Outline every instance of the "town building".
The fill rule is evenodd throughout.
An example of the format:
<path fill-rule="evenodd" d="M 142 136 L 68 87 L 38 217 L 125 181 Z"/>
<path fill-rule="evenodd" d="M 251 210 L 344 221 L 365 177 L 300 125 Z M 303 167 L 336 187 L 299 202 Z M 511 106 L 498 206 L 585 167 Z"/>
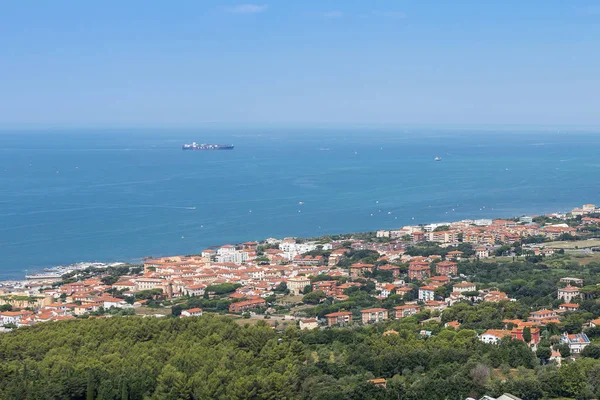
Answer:
<path fill-rule="evenodd" d="M 191 309 L 184 310 L 181 312 L 181 316 L 186 317 L 199 316 L 197 317 L 202 316 L 202 312 L 203 313 L 201 308 L 189 308 Z"/>
<path fill-rule="evenodd" d="M 304 291 L 305 287 L 311 284 L 310 278 L 303 276 L 296 276 L 298 277 L 289 278 L 287 281 L 287 287 L 292 295 L 300 295 Z"/>
<path fill-rule="evenodd" d="M 577 354 L 581 353 L 586 346 L 590 344 L 590 341 L 586 334 L 583 333 L 579 334 L 569 334 L 565 332 L 561 338 L 561 343 L 564 343 L 568 345 L 571 352 L 571 354 Z"/>
<path fill-rule="evenodd" d="M 457 262 L 443 261 L 441 262 L 440 262 L 435 265 L 436 273 L 440 275 L 447 276 L 453 276 L 457 275 Z"/>
<path fill-rule="evenodd" d="M 266 305 L 266 301 L 261 298 L 256 298 L 248 300 L 237 302 L 232 303 L 229 308 L 229 312 L 237 313 L 260 307 L 264 307 Z"/>
<path fill-rule="evenodd" d="M 311 319 L 301 319 L 299 322 L 299 326 L 301 330 L 305 330 L 314 329 L 318 328 L 318 320 L 315 318 Z"/>
<path fill-rule="evenodd" d="M 352 312 L 339 311 L 341 312 L 337 312 L 324 315 L 326 317 L 328 326 L 342 326 L 348 324 L 352 322 Z"/>
<path fill-rule="evenodd" d="M 431 276 L 431 271 L 430 267 L 428 263 L 409 263 L 408 275 L 409 279 L 414 280 L 418 280 L 422 281 Z"/>
<path fill-rule="evenodd" d="M 580 289 L 577 287 L 569 285 L 566 286 L 566 287 L 558 289 L 558 299 L 562 299 L 565 303 L 572 303 L 572 300 L 580 295 Z"/>
<path fill-rule="evenodd" d="M 399 319 L 411 316 L 418 313 L 420 308 L 416 305 L 400 305 L 402 306 L 398 306 L 394 307 L 395 319 Z"/>
<path fill-rule="evenodd" d="M 435 298 L 435 287 L 431 286 L 423 286 L 419 288 L 418 293 L 418 299 L 422 301 L 434 300 Z"/>
<path fill-rule="evenodd" d="M 383 308 L 373 308 L 361 310 L 361 315 L 362 323 L 366 324 L 367 323 L 374 323 L 383 321 L 388 319 L 388 310 Z"/>
<path fill-rule="evenodd" d="M 352 278 L 356 278 L 362 276 L 365 272 L 369 272 L 372 273 L 374 269 L 375 266 L 373 264 L 369 264 L 355 263 L 350 266 L 350 275 Z"/>
<path fill-rule="evenodd" d="M 466 282 L 462 282 L 453 285 L 453 292 L 461 292 L 459 293 L 468 292 L 472 292 L 476 291 L 476 286 L 474 283 Z"/>

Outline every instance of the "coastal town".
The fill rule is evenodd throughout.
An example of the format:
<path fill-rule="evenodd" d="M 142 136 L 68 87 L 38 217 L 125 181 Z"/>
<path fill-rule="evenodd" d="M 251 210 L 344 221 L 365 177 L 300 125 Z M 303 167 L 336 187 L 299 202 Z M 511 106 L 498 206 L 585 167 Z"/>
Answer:
<path fill-rule="evenodd" d="M 135 315 L 182 318 L 200 316 L 206 313 L 232 316 L 242 322 L 263 319 L 276 324 L 295 324 L 301 329 L 317 329 L 355 324 L 372 324 L 418 316 L 422 327 L 420 336 L 429 337 L 440 327 L 459 330 L 464 326 L 472 328 L 475 324 L 456 316 L 458 307 L 481 307 L 487 304 L 507 304 L 524 302 L 527 315 L 521 310 L 519 318 L 506 318 L 489 325 L 476 324 L 479 340 L 485 343 L 498 343 L 505 337 L 527 342 L 534 352 L 545 335 L 555 334 L 559 339 L 554 348 L 565 345 L 568 351 L 552 350 L 549 358 L 560 363 L 561 358 L 580 354 L 591 341 L 585 329 L 600 327 L 600 315 L 579 310 L 583 301 L 600 295 L 600 280 L 588 282 L 589 274 L 576 267 L 578 260 L 585 260 L 588 267 L 600 265 L 600 216 L 600 209 L 590 203 L 566 213 L 489 220 L 485 219 L 435 223 L 359 234 L 337 235 L 313 239 L 287 238 L 248 242 L 203 250 L 194 255 L 145 258 L 142 265 L 108 264 L 81 265 L 56 273 L 30 276 L 26 281 L 2 283 L 0 299 L 0 329 L 4 332 L 42 322 Z M 472 267 L 488 263 L 517 262 L 529 265 L 568 260 L 567 267 L 557 269 L 555 288 L 551 288 L 551 301 L 528 302 L 526 295 L 517 291 L 500 290 L 504 283 L 482 278 Z M 399 334 L 390 328 L 383 335 Z"/>

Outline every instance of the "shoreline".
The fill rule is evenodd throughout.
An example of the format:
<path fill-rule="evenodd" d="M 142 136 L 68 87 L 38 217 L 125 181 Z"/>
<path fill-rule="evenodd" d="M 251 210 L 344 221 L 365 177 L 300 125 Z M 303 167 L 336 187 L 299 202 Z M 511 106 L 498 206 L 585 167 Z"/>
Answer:
<path fill-rule="evenodd" d="M 27 279 L 28 275 L 40 274 L 64 271 L 67 271 L 56 277 L 59 280 L 63 275 L 72 271 L 78 269 L 77 265 L 101 265 L 104 267 L 112 265 L 116 265 L 142 263 L 145 258 L 152 258 L 173 256 L 172 253 L 167 255 L 155 255 L 131 258 L 127 261 L 123 260 L 117 261 L 101 261 L 77 262 L 66 265 L 63 264 L 44 268 L 39 272 L 36 270 L 30 274 L 28 273 L 29 269 L 22 270 L 23 278 L 7 279 L 0 279 L 0 285 L 5 285 L 32 282 L 36 279 Z M 378 229 L 374 230 L 347 232 L 327 233 L 320 236 L 297 236 L 305 239 L 312 239 L 326 236 L 374 233 L 380 230 L 389 230 L 392 228 L 385 228 L 381 226 Z M 463 219 L 455 221 L 450 220 L 439 222 L 431 222 L 414 225 L 404 225 L 407 226 L 423 226 L 472 220 L 474 219 Z M 476 220 L 491 220 L 500 218 L 509 219 L 519 218 L 524 215 L 518 216 L 504 216 L 496 214 L 494 217 L 483 217 L 479 216 Z M 531 217 L 557 215 L 566 215 L 572 211 L 556 211 L 554 212 L 539 214 L 530 214 Z M 204 246 L 204 248 L 216 248 L 223 245 L 223 243 L 218 245 Z M 193 252 L 186 252 L 186 254 L 192 254 L 199 253 L 200 250 Z M 258 241 L 263 241 L 267 238 L 265 238 Z"/>

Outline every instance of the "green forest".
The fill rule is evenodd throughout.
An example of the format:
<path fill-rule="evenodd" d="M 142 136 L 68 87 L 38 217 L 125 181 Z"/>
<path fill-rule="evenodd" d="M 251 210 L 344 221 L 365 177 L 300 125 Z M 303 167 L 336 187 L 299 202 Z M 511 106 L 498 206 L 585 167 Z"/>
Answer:
<path fill-rule="evenodd" d="M 505 338 L 499 346 L 479 342 L 475 330 L 463 329 L 456 331 L 438 326 L 430 337 L 420 335 L 422 327 L 417 316 L 375 325 L 302 331 L 293 326 L 278 330 L 263 322 L 241 325 L 232 319 L 210 315 L 197 318 L 162 318 L 118 317 L 48 323 L 22 328 L 0 336 L 0 399 L 120 399 L 462 399 L 510 392 L 527 400 L 561 397 L 579 399 L 591 399 L 600 392 L 600 350 L 558 368 L 547 360 L 548 355 L 532 353 L 526 343 Z M 388 379 L 385 387 L 368 382 L 374 378 Z"/>

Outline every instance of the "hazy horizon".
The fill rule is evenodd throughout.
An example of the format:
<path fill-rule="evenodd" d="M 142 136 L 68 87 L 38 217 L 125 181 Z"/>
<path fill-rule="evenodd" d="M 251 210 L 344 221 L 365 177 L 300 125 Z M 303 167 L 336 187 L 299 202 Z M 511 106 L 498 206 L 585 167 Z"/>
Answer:
<path fill-rule="evenodd" d="M 31 5 L 15 2 L 4 3 L 0 15 L 0 44 L 5 51 L 0 67 L 3 95 L 0 101 L 0 128 L 107 127 L 172 127 L 331 126 L 335 127 L 364 126 L 510 126 L 600 127 L 600 82 L 597 72 L 600 68 L 600 10 L 594 1 L 467 2 L 419 2 L 380 0 L 361 2 L 307 0 L 302 2 L 276 0 L 254 3 L 214 1 L 165 3 L 108 1 L 100 3 L 63 1 Z"/>

